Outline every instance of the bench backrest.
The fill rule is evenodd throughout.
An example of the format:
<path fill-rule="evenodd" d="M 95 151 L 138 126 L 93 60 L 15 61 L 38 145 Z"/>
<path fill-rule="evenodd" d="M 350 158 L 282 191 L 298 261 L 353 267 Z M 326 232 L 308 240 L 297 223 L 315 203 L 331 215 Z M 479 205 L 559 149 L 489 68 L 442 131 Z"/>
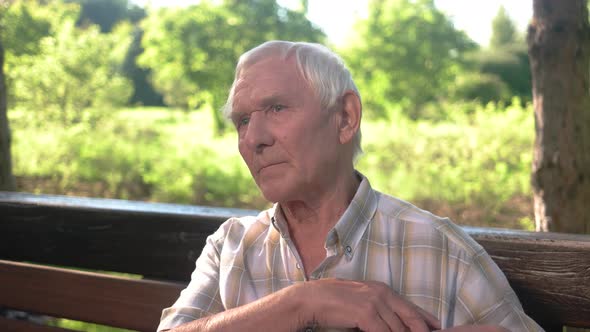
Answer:
<path fill-rule="evenodd" d="M 102 274 L 0 260 L 0 306 L 57 317 L 143 331 L 154 331 L 158 323 L 162 308 L 175 300 L 184 284 L 118 277 Z M 16 329 L 18 327 L 24 331 L 30 331 L 38 327 L 26 321 L 5 321 L 5 325 L 9 323 Z"/>
<path fill-rule="evenodd" d="M 140 330 L 154 330 L 162 308 L 170 305 L 189 278 L 207 236 L 215 231 L 222 222 L 232 216 L 253 215 L 256 211 L 232 209 L 55 196 L 41 196 L 26 194 L 0 192 L 0 259 L 7 261 L 0 262 L 0 306 Z M 465 227 L 466 231 L 483 245 L 506 275 L 522 302 L 526 312 L 549 331 L 561 331 L 561 326 L 590 327 L 590 236 Z M 13 262 L 21 261 L 78 268 L 129 273 L 143 276 L 142 280 L 126 279 Z M 103 306 L 114 308 L 109 312 L 104 312 Z M 40 280 L 53 281 L 44 284 Z"/>

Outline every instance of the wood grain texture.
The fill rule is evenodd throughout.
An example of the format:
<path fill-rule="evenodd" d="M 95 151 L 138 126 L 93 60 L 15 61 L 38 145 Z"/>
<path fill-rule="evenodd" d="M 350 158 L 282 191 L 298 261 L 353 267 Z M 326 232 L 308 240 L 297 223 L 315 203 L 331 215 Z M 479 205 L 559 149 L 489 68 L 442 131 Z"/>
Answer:
<path fill-rule="evenodd" d="M 255 211 L 200 207 L 181 205 L 148 203 L 117 200 L 78 198 L 59 196 L 40 196 L 0 192 L 0 259 L 41 263 L 138 274 L 151 278 L 182 281 L 188 280 L 208 235 L 213 233 L 230 216 L 258 213 Z"/>
<path fill-rule="evenodd" d="M 559 322 L 569 326 L 590 327 L 590 237 L 585 235 L 576 235 L 556 233 L 539 233 L 516 231 L 506 231 L 489 229 L 467 228 L 467 232 L 483 246 L 506 275 L 511 285 L 517 293 L 528 314 L 544 325 Z"/>
<path fill-rule="evenodd" d="M 40 313 L 55 317 L 59 317 L 143 331 L 154 331 L 158 324 L 162 309 L 172 304 L 178 296 L 184 285 L 173 283 L 115 277 L 102 274 L 83 272 L 0 260 L 0 305 L 24 311 Z"/>

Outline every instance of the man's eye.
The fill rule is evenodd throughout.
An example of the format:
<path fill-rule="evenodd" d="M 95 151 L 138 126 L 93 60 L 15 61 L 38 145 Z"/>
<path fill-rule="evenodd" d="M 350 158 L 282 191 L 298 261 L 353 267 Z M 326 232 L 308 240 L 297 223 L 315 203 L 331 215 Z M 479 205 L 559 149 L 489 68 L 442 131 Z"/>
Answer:
<path fill-rule="evenodd" d="M 248 117 L 243 117 L 239 119 L 237 124 L 238 128 L 244 125 L 247 125 L 249 122 L 250 118 Z"/>
<path fill-rule="evenodd" d="M 275 112 L 279 112 L 285 109 L 285 106 L 281 105 L 277 105 L 279 104 L 275 105 L 272 105 L 270 109 L 271 111 Z"/>

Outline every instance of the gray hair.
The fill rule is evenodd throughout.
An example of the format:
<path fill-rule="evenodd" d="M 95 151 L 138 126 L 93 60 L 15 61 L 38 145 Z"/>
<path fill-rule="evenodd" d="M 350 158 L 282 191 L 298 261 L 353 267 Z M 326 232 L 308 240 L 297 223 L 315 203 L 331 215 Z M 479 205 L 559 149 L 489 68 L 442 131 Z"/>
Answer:
<path fill-rule="evenodd" d="M 273 41 L 268 41 L 246 52 L 240 56 L 236 67 L 234 81 L 230 89 L 228 98 L 223 108 L 223 113 L 226 117 L 230 117 L 232 111 L 233 97 L 237 79 L 245 68 L 271 56 L 278 56 L 285 60 L 294 54 L 298 70 L 310 85 L 319 98 L 322 109 L 330 110 L 339 102 L 339 98 L 347 91 L 352 90 L 361 101 L 360 94 L 349 71 L 340 57 L 328 48 L 320 44 L 303 42 Z M 354 162 L 362 153 L 360 127 L 353 139 L 353 158 Z"/>

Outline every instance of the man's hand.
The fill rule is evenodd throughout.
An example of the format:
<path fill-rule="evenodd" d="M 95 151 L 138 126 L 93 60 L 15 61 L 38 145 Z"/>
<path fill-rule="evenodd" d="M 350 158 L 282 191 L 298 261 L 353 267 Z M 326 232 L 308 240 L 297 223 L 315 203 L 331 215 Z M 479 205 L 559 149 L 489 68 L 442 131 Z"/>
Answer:
<path fill-rule="evenodd" d="M 428 332 L 440 329 L 440 323 L 437 318 L 394 292 L 384 283 L 373 281 L 356 281 L 336 279 L 320 279 L 299 284 L 304 290 L 299 293 L 304 296 L 303 301 L 309 305 L 304 306 L 302 319 L 307 319 L 311 316 L 313 321 L 322 327 L 347 328 L 357 328 L 363 331 L 405 331 Z"/>

